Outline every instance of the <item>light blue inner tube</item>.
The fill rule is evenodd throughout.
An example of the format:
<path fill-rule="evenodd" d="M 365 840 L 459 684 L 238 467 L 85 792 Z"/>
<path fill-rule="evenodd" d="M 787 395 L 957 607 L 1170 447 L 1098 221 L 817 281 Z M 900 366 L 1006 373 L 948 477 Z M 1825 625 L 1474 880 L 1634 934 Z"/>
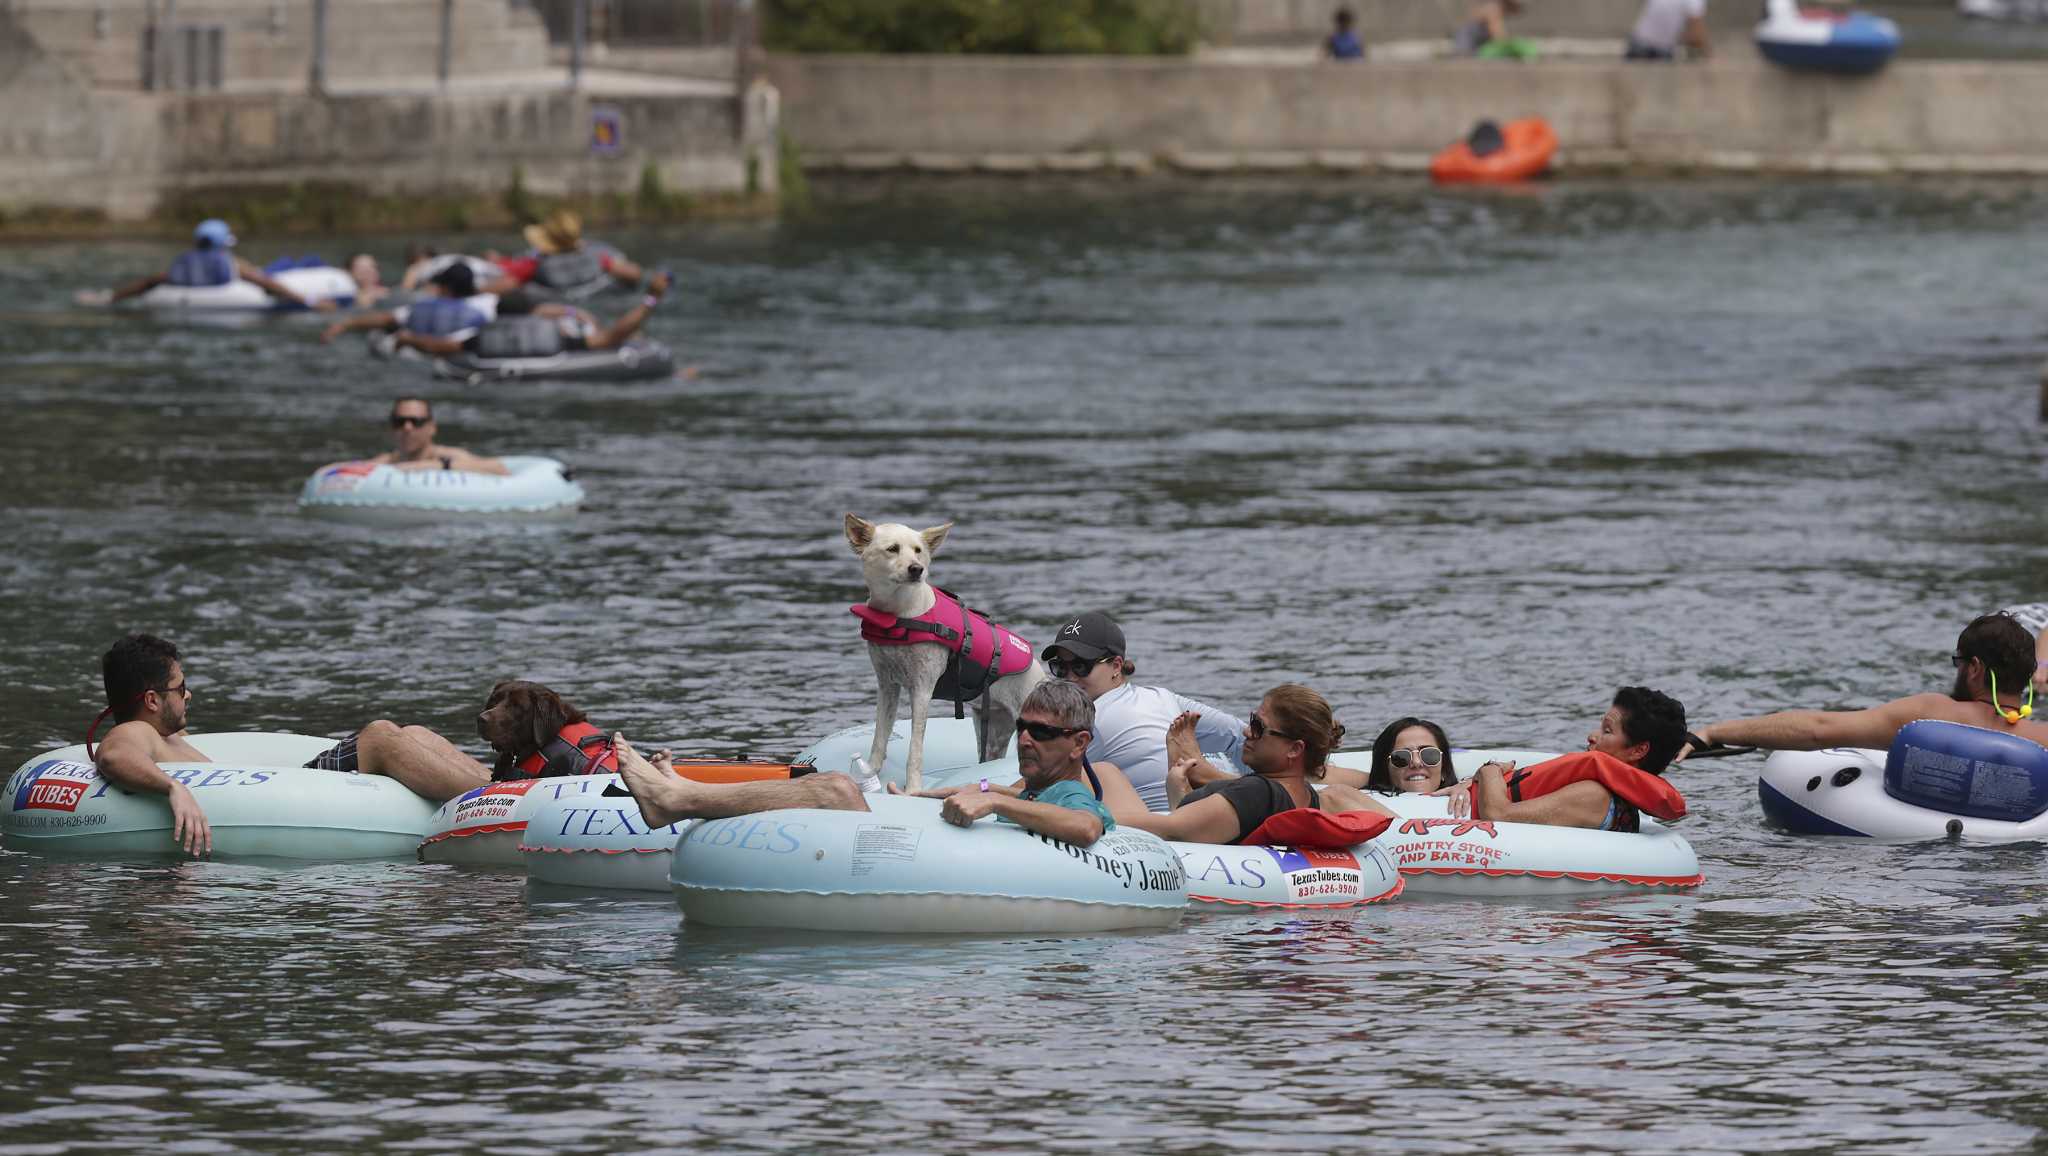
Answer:
<path fill-rule="evenodd" d="M 938 800 L 868 794 L 866 812 L 792 809 L 697 823 L 676 843 L 669 878 L 687 921 L 712 925 L 891 933 L 1032 933 L 1171 927 L 1180 920 L 1188 900 L 1182 865 L 1167 844 L 1147 832 L 1117 827 L 1086 848 L 1060 843 L 988 817 L 965 829 L 940 820 Z"/>
<path fill-rule="evenodd" d="M 407 470 L 360 461 L 321 468 L 304 485 L 298 505 L 309 514 L 374 524 L 387 524 L 486 516 L 555 517 L 573 515 L 585 496 L 583 488 L 569 477 L 567 468 L 557 459 L 534 456 L 508 456 L 502 459 L 511 474 L 495 475 L 457 470 Z"/>
<path fill-rule="evenodd" d="M 435 806 L 391 778 L 308 769 L 301 764 L 334 744 L 334 739 L 282 733 L 216 733 L 190 736 L 189 741 L 215 762 L 163 765 L 164 772 L 188 787 L 209 821 L 215 858 L 248 857 L 321 860 L 410 857 L 433 820 Z M 10 850 L 106 857 L 182 854 L 172 839 L 172 818 L 167 798 L 153 793 L 125 791 L 102 779 L 79 745 L 44 752 L 21 765 L 6 783 L 0 829 Z"/>

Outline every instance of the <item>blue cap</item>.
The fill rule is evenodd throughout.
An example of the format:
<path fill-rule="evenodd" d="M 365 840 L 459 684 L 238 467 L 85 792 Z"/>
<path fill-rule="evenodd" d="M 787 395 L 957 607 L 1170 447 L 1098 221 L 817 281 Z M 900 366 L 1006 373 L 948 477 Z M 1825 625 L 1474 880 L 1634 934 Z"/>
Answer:
<path fill-rule="evenodd" d="M 236 239 L 225 221 L 218 219 L 207 219 L 199 224 L 195 230 L 194 237 L 196 241 L 206 242 L 218 248 L 230 248 L 236 244 Z"/>

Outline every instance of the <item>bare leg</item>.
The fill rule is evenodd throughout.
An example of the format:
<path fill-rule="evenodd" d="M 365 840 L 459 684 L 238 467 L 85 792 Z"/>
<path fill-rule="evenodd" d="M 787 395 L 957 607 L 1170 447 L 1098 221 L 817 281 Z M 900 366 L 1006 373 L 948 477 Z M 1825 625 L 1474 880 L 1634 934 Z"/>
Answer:
<path fill-rule="evenodd" d="M 490 781 L 490 770 L 432 731 L 416 726 L 401 727 L 387 720 L 377 720 L 363 727 L 357 736 L 358 766 L 363 773 L 391 776 L 422 797 L 439 803 Z"/>
<path fill-rule="evenodd" d="M 792 780 L 723 784 L 699 783 L 674 774 L 664 753 L 653 763 L 642 757 L 619 733 L 614 735 L 623 781 L 639 805 L 642 818 L 653 829 L 691 818 L 721 818 L 763 811 L 796 808 L 860 811 L 868 809 L 858 786 L 851 778 L 839 773 L 814 774 Z"/>
<path fill-rule="evenodd" d="M 874 732 L 868 757 L 869 769 L 879 776 L 884 765 L 894 723 L 897 716 L 898 700 L 902 688 L 892 673 L 886 672 L 877 662 L 878 696 Z"/>
<path fill-rule="evenodd" d="M 911 731 L 906 762 L 906 787 L 912 794 L 922 790 L 922 770 L 923 750 L 931 699 L 929 689 L 925 689 L 920 693 L 914 694 L 911 706 Z"/>

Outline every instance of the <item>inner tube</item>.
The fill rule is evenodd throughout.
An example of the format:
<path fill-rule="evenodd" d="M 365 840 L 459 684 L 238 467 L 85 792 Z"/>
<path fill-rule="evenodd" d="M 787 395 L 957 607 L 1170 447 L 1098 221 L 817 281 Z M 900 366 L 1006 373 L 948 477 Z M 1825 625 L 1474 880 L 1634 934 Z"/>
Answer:
<path fill-rule="evenodd" d="M 443 803 L 434 813 L 429 833 L 416 849 L 420 862 L 520 870 L 526 865 L 519 849 L 530 817 L 544 801 L 579 800 L 603 787 L 603 776 L 578 775 L 552 778 L 499 781 L 475 788 Z"/>
<path fill-rule="evenodd" d="M 1388 848 L 1377 839 L 1345 850 L 1324 850 L 1242 845 L 1218 845 L 1167 841 L 1182 865 L 1191 904 L 1208 907 L 1345 908 L 1392 899 L 1404 891 L 1404 879 Z"/>
<path fill-rule="evenodd" d="M 635 340 L 613 349 L 566 351 L 546 356 L 513 358 L 486 358 L 467 353 L 433 360 L 432 367 L 436 377 L 472 384 L 534 379 L 613 382 L 655 380 L 671 376 L 676 369 L 673 351 L 658 342 Z"/>
<path fill-rule="evenodd" d="M 187 739 L 214 762 L 163 764 L 164 772 L 191 790 L 211 826 L 214 858 L 275 858 L 319 861 L 409 857 L 429 828 L 436 807 L 392 778 L 309 769 L 302 764 L 335 744 L 333 739 L 296 733 L 203 733 Z M 81 744 L 44 752 L 21 765 L 7 781 L 0 831 L 9 850 L 89 856 L 182 855 L 171 836 L 172 814 L 164 796 L 120 789 L 100 777 Z"/>
<path fill-rule="evenodd" d="M 669 880 L 687 922 L 712 925 L 887 933 L 1058 933 L 1170 927 L 1178 923 L 1189 901 L 1183 871 L 1171 848 L 1149 832 L 1115 828 L 1086 848 L 1061 843 L 990 818 L 963 829 L 940 820 L 938 800 L 870 794 L 865 812 L 793 809 L 701 822 L 685 832 L 674 851 Z"/>
<path fill-rule="evenodd" d="M 923 749 L 922 774 L 927 787 L 977 779 L 983 775 L 974 718 L 952 719 L 949 711 L 945 717 L 928 717 Z M 805 748 L 792 761 L 811 764 L 819 771 L 835 771 L 859 777 L 852 763 L 856 757 L 864 759 L 871 748 L 873 725 L 869 723 L 848 727 L 830 734 Z M 885 766 L 873 769 L 883 781 L 903 788 L 907 782 L 907 760 L 910 747 L 910 721 L 900 717 L 892 726 Z M 1010 738 L 1005 758 L 1009 760 L 1007 778 L 989 772 L 990 779 L 1008 784 L 1018 777 L 1014 767 L 1014 737 Z"/>
<path fill-rule="evenodd" d="M 163 284 L 117 304 L 115 308 L 193 312 L 261 312 L 298 311 L 301 307 L 279 301 L 254 283 L 239 279 L 223 285 L 194 287 Z M 353 303 L 358 288 L 346 270 L 327 266 L 283 270 L 272 278 L 313 304 L 330 301 L 342 307 Z"/>
<path fill-rule="evenodd" d="M 1683 889 L 1698 887 L 1704 881 L 1694 849 L 1671 827 L 1644 814 L 1639 834 L 1453 817 L 1446 798 L 1434 795 L 1373 793 L 1372 797 L 1400 816 L 1376 842 L 1387 845 L 1406 880 L 1408 895 L 1566 896 Z M 1525 767 L 1554 756 L 1527 751 L 1454 751 L 1456 765 L 1474 769 L 1489 761 L 1508 760 Z M 1333 756 L 1343 765 L 1368 765 L 1369 751 L 1350 756 Z"/>
<path fill-rule="evenodd" d="M 2012 734 L 1924 719 L 1902 728 L 1889 751 L 1855 748 L 1775 752 L 1767 759 L 1758 781 L 1758 798 L 1768 825 L 1798 835 L 1861 837 L 1902 841 L 1958 838 L 1988 843 L 2048 839 L 2048 749 Z"/>
<path fill-rule="evenodd" d="M 1504 183 L 1530 180 L 1548 169 L 1558 146 L 1557 135 L 1542 118 L 1529 118 L 1510 122 L 1498 128 L 1498 141 L 1483 130 L 1492 123 L 1482 121 L 1471 134 L 1435 155 L 1430 164 L 1430 175 L 1436 183 Z"/>
<path fill-rule="evenodd" d="M 535 456 L 508 456 L 501 459 L 512 473 L 495 475 L 458 470 L 404 470 L 385 464 L 353 462 L 324 467 L 309 478 L 302 490 L 298 505 L 307 514 L 371 525 L 398 525 L 476 517 L 564 517 L 573 515 L 586 495 L 560 460 Z"/>
<path fill-rule="evenodd" d="M 1757 26 L 1753 37 L 1761 54 L 1769 61 L 1787 69 L 1850 75 L 1871 74 L 1881 69 L 1897 51 L 1902 38 L 1894 21 L 1862 12 L 1837 13 L 1822 9 L 1800 9 L 1794 0 L 1768 0 L 1765 17 Z"/>
<path fill-rule="evenodd" d="M 649 830 L 619 775 L 585 776 L 597 786 L 591 793 L 543 799 L 531 812 L 517 849 L 531 881 L 550 885 L 603 890 L 667 893 L 671 890 L 670 869 L 674 845 L 696 821 L 690 820 Z"/>

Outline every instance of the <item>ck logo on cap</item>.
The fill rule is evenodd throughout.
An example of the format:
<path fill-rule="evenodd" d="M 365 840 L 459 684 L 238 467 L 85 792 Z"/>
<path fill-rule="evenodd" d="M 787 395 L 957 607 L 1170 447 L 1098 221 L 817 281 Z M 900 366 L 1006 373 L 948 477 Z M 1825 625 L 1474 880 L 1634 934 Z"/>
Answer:
<path fill-rule="evenodd" d="M 1063 626 L 1059 632 L 1060 635 L 1079 635 L 1081 624 L 1079 620 L 1075 621 Z"/>

